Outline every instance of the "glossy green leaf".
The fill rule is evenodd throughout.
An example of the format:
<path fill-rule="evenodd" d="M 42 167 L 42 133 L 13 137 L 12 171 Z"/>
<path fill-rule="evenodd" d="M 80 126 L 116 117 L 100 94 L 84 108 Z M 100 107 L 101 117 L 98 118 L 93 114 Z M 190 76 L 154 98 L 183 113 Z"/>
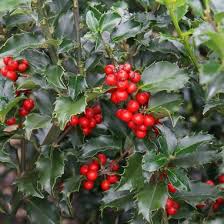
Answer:
<path fill-rule="evenodd" d="M 24 97 L 18 97 L 16 98 L 15 98 L 9 102 L 9 103 L 0 110 L 0 122 L 4 122 L 8 113 L 15 107 L 19 104 L 18 103 L 24 99 Z"/>
<path fill-rule="evenodd" d="M 144 184 L 144 180 L 142 168 L 142 155 L 138 153 L 136 153 L 129 157 L 129 158 L 127 162 L 127 166 L 125 167 L 123 175 L 122 175 L 118 189 L 119 189 L 119 191 L 123 190 L 127 190 L 132 191 L 136 189 L 141 189 L 141 186 L 142 188 Z"/>
<path fill-rule="evenodd" d="M 0 55 L 1 57 L 5 56 L 10 55 L 18 56 L 22 51 L 28 48 L 38 48 L 44 45 L 45 41 L 45 39 L 41 36 L 37 34 L 31 33 L 20 33 L 22 34 L 18 34 L 14 35 L 7 40 L 0 49 Z"/>
<path fill-rule="evenodd" d="M 122 144 L 121 140 L 110 135 L 101 135 L 101 136 L 89 139 L 86 144 L 84 144 L 82 148 L 83 150 L 83 156 L 86 157 L 91 157 L 98 153 L 99 152 L 107 150 L 115 150 L 119 151 L 121 148 Z"/>
<path fill-rule="evenodd" d="M 117 25 L 118 25 L 121 20 L 121 16 L 118 13 L 114 12 L 109 12 L 107 13 L 106 13 L 101 17 L 99 27 L 100 27 L 100 31 L 103 32 L 105 31 L 112 32 Z"/>
<path fill-rule="evenodd" d="M 88 11 L 86 15 L 86 23 L 89 29 L 94 32 L 98 32 L 97 31 L 99 27 L 99 22 L 94 15 L 95 14 L 91 11 Z"/>
<path fill-rule="evenodd" d="M 64 74 L 64 72 L 62 68 L 62 67 L 55 65 L 51 65 L 53 66 L 49 66 L 46 70 L 45 73 L 44 73 L 48 82 L 53 88 L 66 89 L 65 84 L 63 82 L 62 78 Z"/>
<path fill-rule="evenodd" d="M 25 122 L 24 122 L 26 134 L 28 141 L 30 138 L 33 130 L 38 130 L 36 129 L 44 128 L 48 127 L 51 123 L 51 117 L 50 117 L 46 115 L 41 115 L 36 113 L 32 113 L 27 116 Z"/>
<path fill-rule="evenodd" d="M 8 11 L 16 8 L 21 4 L 27 3 L 26 4 L 31 2 L 31 0 L 1 0 L 0 3 L 0 11 Z"/>
<path fill-rule="evenodd" d="M 43 199 L 29 199 L 27 203 L 27 207 L 29 219 L 30 219 L 31 223 L 36 224 L 42 224 L 46 223 L 47 224 L 59 224 L 60 222 L 59 211 L 58 213 L 57 207 L 53 203 Z"/>
<path fill-rule="evenodd" d="M 149 91 L 153 93 L 154 93 L 165 90 L 168 91 L 175 91 L 180 89 L 184 87 L 184 86 L 188 81 L 188 76 L 183 70 L 178 68 L 178 66 L 169 62 L 158 62 L 153 64 L 144 70 L 144 71 L 142 75 L 142 80 L 144 83 L 144 85 L 140 87 L 142 90 Z"/>
<path fill-rule="evenodd" d="M 64 160 L 65 160 L 64 153 L 58 150 L 52 150 L 49 156 L 41 155 L 37 161 L 36 164 L 36 168 L 39 174 L 39 182 L 42 188 L 50 194 L 54 193 L 53 192 L 53 189 L 57 179 L 63 175 L 64 173 L 64 165 L 65 167 Z"/>
<path fill-rule="evenodd" d="M 152 215 L 152 211 L 154 211 L 165 207 L 165 203 L 167 199 L 168 196 L 167 191 L 167 187 L 165 183 L 157 183 L 153 184 L 151 183 L 149 184 L 145 184 L 143 189 L 137 194 L 137 202 L 139 213 L 141 213 L 145 219 L 149 222 Z"/>
<path fill-rule="evenodd" d="M 80 113 L 84 112 L 86 105 L 87 105 L 85 96 L 84 96 L 79 99 L 74 101 L 71 98 L 67 97 L 58 97 L 55 103 L 55 107 L 54 112 L 55 118 L 57 118 L 61 129 L 65 129 L 64 128 L 66 124 L 70 119 L 72 115 L 80 114 Z"/>

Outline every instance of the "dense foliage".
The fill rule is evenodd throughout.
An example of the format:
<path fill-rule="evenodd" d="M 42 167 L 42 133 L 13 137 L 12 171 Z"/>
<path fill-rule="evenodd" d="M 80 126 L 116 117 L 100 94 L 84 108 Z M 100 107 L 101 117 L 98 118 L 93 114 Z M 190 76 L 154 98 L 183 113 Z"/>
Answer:
<path fill-rule="evenodd" d="M 1 69 L 0 84 L 0 181 L 0 223 L 56 224 L 60 223 L 91 224 L 104 224 L 191 223 L 224 223 L 224 197 L 224 166 L 223 162 L 224 122 L 224 5 L 222 0 L 125 0 L 121 1 L 101 0 L 91 1 L 81 0 L 0 0 L 0 65 Z"/>

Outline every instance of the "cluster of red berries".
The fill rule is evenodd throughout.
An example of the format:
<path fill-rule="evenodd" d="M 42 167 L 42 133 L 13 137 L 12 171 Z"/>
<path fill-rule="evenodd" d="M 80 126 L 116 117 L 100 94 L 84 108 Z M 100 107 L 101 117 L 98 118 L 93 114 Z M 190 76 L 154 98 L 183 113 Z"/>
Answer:
<path fill-rule="evenodd" d="M 118 163 L 117 162 L 113 160 L 108 162 L 108 160 L 105 154 L 101 153 L 99 153 L 96 159 L 92 160 L 89 164 L 82 165 L 80 168 L 80 174 L 86 177 L 86 179 L 83 183 L 83 188 L 86 190 L 92 190 L 94 187 L 94 182 L 100 177 L 98 176 L 103 176 L 103 180 L 101 180 L 100 184 L 101 190 L 106 191 L 110 189 L 111 185 L 116 183 L 119 181 L 119 177 L 116 172 L 118 172 L 120 167 Z"/>
<path fill-rule="evenodd" d="M 180 208 L 180 204 L 174 200 L 170 198 L 168 198 L 166 202 L 166 209 L 167 215 L 173 216 L 177 214 L 177 213 Z"/>
<path fill-rule="evenodd" d="M 222 197 L 218 197 L 214 203 L 212 204 L 212 208 L 214 212 L 215 212 L 219 210 L 220 206 L 223 206 L 224 204 L 224 198 Z M 224 184 L 224 174 L 223 174 L 219 176 L 218 179 L 218 183 L 220 184 Z M 198 204 L 195 206 L 199 209 L 204 209 L 206 206 L 206 204 L 202 203 Z M 207 180 L 205 183 L 211 186 L 215 186 L 215 182 L 212 180 Z M 223 189 L 222 187 L 221 189 Z"/>
<path fill-rule="evenodd" d="M 18 112 L 20 117 L 24 117 L 28 115 L 33 109 L 35 105 L 35 103 L 33 99 L 29 98 L 27 100 L 26 98 L 23 102 L 21 107 L 20 107 Z M 16 123 L 16 118 L 14 117 L 10 117 L 12 118 L 7 119 L 5 123 L 9 126 L 17 124 Z"/>
<path fill-rule="evenodd" d="M 29 63 L 26 59 L 22 59 L 21 61 L 14 60 L 13 57 L 9 56 L 3 58 L 3 63 L 4 61 L 5 66 L 1 68 L 1 72 L 2 76 L 3 76 L 15 82 L 18 78 L 18 72 L 21 73 L 25 72 L 28 68 L 29 67 Z"/>
<path fill-rule="evenodd" d="M 123 64 L 125 65 L 120 65 L 118 69 L 113 65 L 108 65 L 105 67 L 105 71 L 106 75 L 105 80 L 106 85 L 115 87 L 110 91 L 111 93 L 111 101 L 117 104 L 121 102 L 125 101 L 128 99 L 129 95 L 135 93 L 137 90 L 137 86 L 136 84 L 141 80 L 141 76 L 138 72 L 132 71 L 132 66 L 129 64 Z"/>
<path fill-rule="evenodd" d="M 145 110 L 149 102 L 150 97 L 150 93 L 146 92 L 142 92 L 138 93 L 134 96 L 132 94 L 136 93 L 137 89 L 137 84 L 141 79 L 141 75 L 137 72 L 133 71 L 131 65 L 127 63 L 128 64 L 120 65 L 118 69 L 113 65 L 107 65 L 105 68 L 106 77 L 105 78 L 105 82 L 108 86 L 112 86 L 116 87 L 110 90 L 111 96 L 111 101 L 117 104 L 124 101 L 128 100 L 129 96 L 131 95 L 131 100 L 127 103 L 127 107 L 124 109 L 120 109 L 116 112 L 116 116 L 121 120 L 127 123 L 128 127 L 134 132 L 137 137 L 141 139 L 147 137 L 147 131 L 151 128 L 154 132 L 158 132 L 157 131 L 154 126 L 157 122 L 157 121 L 152 114 L 145 114 Z"/>
<path fill-rule="evenodd" d="M 71 118 L 66 127 L 70 126 L 74 127 L 78 125 L 80 126 L 85 136 L 90 135 L 92 131 L 97 125 L 98 124 L 102 123 L 103 117 L 101 108 L 99 104 L 96 105 L 92 107 L 87 107 L 85 110 L 84 115 L 79 117 L 76 115 L 71 116 Z"/>

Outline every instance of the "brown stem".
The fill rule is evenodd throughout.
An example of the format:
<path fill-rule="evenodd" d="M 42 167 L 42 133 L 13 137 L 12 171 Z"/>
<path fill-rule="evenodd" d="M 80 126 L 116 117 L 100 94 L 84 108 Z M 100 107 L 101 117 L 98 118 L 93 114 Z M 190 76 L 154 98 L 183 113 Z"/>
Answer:
<path fill-rule="evenodd" d="M 53 143 L 53 147 L 58 147 L 58 145 L 61 141 L 61 139 L 62 141 L 64 137 L 72 130 L 72 126 L 70 126 L 64 130 L 57 140 Z"/>
<path fill-rule="evenodd" d="M 21 146 L 21 173 L 23 173 L 25 171 L 26 167 L 26 140 L 24 139 L 22 139 Z"/>

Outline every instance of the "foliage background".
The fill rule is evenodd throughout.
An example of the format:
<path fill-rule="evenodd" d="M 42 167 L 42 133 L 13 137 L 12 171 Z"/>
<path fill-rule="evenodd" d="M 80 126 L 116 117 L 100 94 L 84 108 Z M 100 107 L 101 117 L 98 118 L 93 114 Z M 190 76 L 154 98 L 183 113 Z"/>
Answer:
<path fill-rule="evenodd" d="M 211 178 L 218 184 L 217 178 L 223 171 L 223 154 L 224 120 L 223 116 L 224 68 L 224 8 L 222 0 L 176 0 L 84 1 L 68 0 L 0 0 L 0 58 L 11 54 L 18 59 L 25 57 L 30 63 L 29 78 L 20 77 L 15 86 L 11 82 L 0 77 L 0 104 L 1 136 L 0 167 L 1 183 L 0 204 L 2 223 L 24 223 L 43 224 L 69 223 L 129 223 L 133 224 L 156 223 L 223 223 L 223 207 L 217 213 L 211 210 L 212 201 L 224 193 L 218 186 L 212 187 L 202 183 Z M 161 117 L 164 125 L 158 126 L 161 137 L 152 141 L 135 139 L 125 125 L 114 117 L 116 106 L 112 105 L 105 93 L 106 89 L 103 85 L 104 74 L 103 69 L 105 65 L 115 61 L 122 63 L 128 61 L 133 64 L 134 68 L 142 72 L 143 84 L 138 88 L 151 92 L 153 96 L 148 109 Z M 121 183 L 105 194 L 98 190 L 88 193 L 80 188 L 79 166 L 102 150 L 112 159 L 117 157 L 128 148 L 132 150 L 132 155 L 122 161 L 123 169 Z M 73 129 L 66 133 L 62 131 L 71 115 L 83 112 L 87 104 L 98 101 L 103 109 L 104 121 L 89 138 L 84 138 L 79 129 Z M 11 132 L 5 132 L 4 120 L 14 113 L 19 101 L 24 98 L 15 98 L 15 90 L 31 89 L 37 105 L 35 111 L 26 118 L 24 128 Z M 168 178 L 178 189 L 178 193 L 172 196 L 181 203 L 181 211 L 172 218 L 166 216 L 164 209 L 167 196 L 166 181 L 158 181 L 158 174 L 164 171 L 168 171 Z M 206 200 L 206 209 L 202 211 L 196 209 L 196 204 Z M 64 188 L 59 188 L 63 182 Z"/>

